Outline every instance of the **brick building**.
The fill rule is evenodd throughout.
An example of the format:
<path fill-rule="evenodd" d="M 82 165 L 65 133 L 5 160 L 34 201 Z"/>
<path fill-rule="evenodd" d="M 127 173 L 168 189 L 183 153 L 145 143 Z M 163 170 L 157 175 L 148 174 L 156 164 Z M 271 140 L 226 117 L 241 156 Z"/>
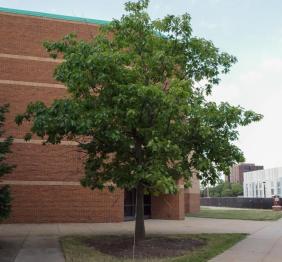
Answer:
<path fill-rule="evenodd" d="M 40 100 L 50 105 L 54 99 L 63 97 L 67 95 L 65 87 L 53 79 L 52 75 L 54 69 L 60 60 L 49 59 L 47 52 L 41 47 L 44 40 L 58 40 L 71 32 L 76 32 L 79 38 L 88 40 L 97 34 L 99 25 L 107 22 L 98 20 L 86 19 L 4 8 L 0 8 L 0 104 L 9 103 L 10 109 L 5 126 L 6 136 L 11 135 L 15 138 L 12 148 L 13 153 L 9 156 L 8 161 L 18 166 L 13 173 L 5 177 L 0 183 L 11 185 L 13 201 L 12 206 L 12 214 L 6 223 L 70 222 L 119 222 L 132 215 L 134 208 L 134 192 L 125 192 L 120 189 L 111 194 L 108 190 L 100 191 L 81 187 L 79 181 L 83 174 L 83 154 L 78 151 L 76 144 L 70 141 L 64 141 L 59 145 L 49 145 L 43 146 L 40 138 L 35 138 L 28 142 L 23 141 L 23 135 L 30 129 L 27 123 L 20 127 L 16 126 L 14 119 L 17 114 L 24 112 L 28 102 Z M 179 184 L 180 190 L 178 194 L 155 197 L 146 197 L 145 202 L 145 213 L 152 218 L 177 219 L 183 219 L 186 212 L 195 212 L 199 210 L 199 183 L 196 178 L 193 182 L 193 187 L 188 190 L 184 190 L 183 185 Z"/>
<path fill-rule="evenodd" d="M 227 180 L 232 183 L 239 183 L 243 185 L 244 176 L 244 172 L 248 172 L 252 171 L 261 170 L 265 168 L 262 166 L 256 166 L 255 164 L 249 163 L 240 163 L 240 164 L 232 166 L 230 169 L 230 174 L 229 179 L 227 176 L 226 179 Z"/>

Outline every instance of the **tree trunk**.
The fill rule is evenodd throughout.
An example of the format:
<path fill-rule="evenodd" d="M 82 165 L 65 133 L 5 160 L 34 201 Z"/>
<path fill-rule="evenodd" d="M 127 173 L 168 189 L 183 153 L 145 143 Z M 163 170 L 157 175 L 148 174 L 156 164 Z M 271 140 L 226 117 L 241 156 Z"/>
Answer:
<path fill-rule="evenodd" d="M 136 212 L 135 231 L 135 239 L 136 243 L 137 243 L 145 239 L 145 233 L 144 214 L 144 186 L 139 184 L 136 189 Z"/>

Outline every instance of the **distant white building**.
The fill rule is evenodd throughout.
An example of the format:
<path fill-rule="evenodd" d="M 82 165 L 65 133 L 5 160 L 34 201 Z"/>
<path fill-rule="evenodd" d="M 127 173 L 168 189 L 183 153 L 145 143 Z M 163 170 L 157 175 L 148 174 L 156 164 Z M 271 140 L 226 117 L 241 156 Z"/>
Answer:
<path fill-rule="evenodd" d="M 281 188 L 282 182 L 282 167 L 278 167 L 280 168 L 275 168 L 253 171 L 244 173 L 244 179 L 243 183 L 244 189 L 244 197 L 258 197 L 264 198 L 264 197 L 268 198 L 274 196 L 272 195 L 277 195 L 282 196 L 282 192 Z"/>

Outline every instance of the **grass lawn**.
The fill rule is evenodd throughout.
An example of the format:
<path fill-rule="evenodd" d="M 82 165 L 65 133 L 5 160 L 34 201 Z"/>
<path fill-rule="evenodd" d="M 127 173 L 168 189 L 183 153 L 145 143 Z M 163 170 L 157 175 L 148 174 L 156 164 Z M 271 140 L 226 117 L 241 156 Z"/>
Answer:
<path fill-rule="evenodd" d="M 215 208 L 201 207 L 201 211 L 198 213 L 193 214 L 189 214 L 188 216 L 195 217 L 207 218 L 228 219 L 252 220 L 257 220 L 261 221 L 266 220 L 276 220 L 282 217 L 282 212 L 269 210 L 265 210 L 251 209 L 247 210 L 239 209 L 222 209 L 218 208 L 218 209 Z"/>
<path fill-rule="evenodd" d="M 221 253 L 232 246 L 239 241 L 245 238 L 246 234 L 197 234 L 192 235 L 154 236 L 160 239 L 176 238 L 174 239 L 187 239 L 195 241 L 201 241 L 206 243 L 189 251 L 185 252 L 181 256 L 161 258 L 147 258 L 137 259 L 134 261 L 143 262 L 192 262 L 200 262 L 207 261 L 213 257 Z M 132 261 L 132 258 L 119 258 L 102 253 L 96 250 L 95 247 L 89 245 L 89 241 L 97 239 L 103 241 L 112 238 L 116 239 L 117 241 L 128 236 L 69 236 L 61 238 L 61 244 L 67 262 L 128 262 Z"/>

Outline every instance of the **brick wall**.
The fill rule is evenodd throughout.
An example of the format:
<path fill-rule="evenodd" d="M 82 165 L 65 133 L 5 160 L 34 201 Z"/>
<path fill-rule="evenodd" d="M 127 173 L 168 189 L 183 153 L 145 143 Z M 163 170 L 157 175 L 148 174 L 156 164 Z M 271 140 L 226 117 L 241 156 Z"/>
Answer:
<path fill-rule="evenodd" d="M 46 105 L 50 105 L 54 99 L 64 98 L 67 94 L 66 89 L 59 88 L 41 87 L 33 87 L 20 85 L 2 84 L 0 82 L 0 104 L 8 103 L 10 104 L 9 111 L 10 111 L 6 116 L 6 120 L 4 128 L 5 130 L 5 134 L 14 136 L 16 138 L 23 138 L 26 132 L 30 131 L 30 125 L 25 122 L 22 126 L 18 127 L 14 121 L 16 116 L 17 115 L 24 112 L 28 104 L 33 101 L 43 101 Z M 0 80 L 2 77 L 0 73 Z M 1 12 L 0 15 L 1 18 Z"/>
<path fill-rule="evenodd" d="M 151 203 L 151 215 L 153 219 L 172 219 L 177 220 L 184 219 L 185 215 L 184 204 L 184 190 L 180 188 L 179 192 L 175 195 L 161 195 L 156 197 L 152 196 Z"/>
<path fill-rule="evenodd" d="M 200 211 L 200 194 L 195 194 L 187 192 L 186 194 L 185 192 L 185 213 L 196 213 Z"/>
<path fill-rule="evenodd" d="M 75 146 L 59 145 L 46 145 L 27 143 L 14 143 L 11 149 L 13 153 L 8 156 L 9 162 L 16 165 L 17 167 L 12 173 L 6 176 L 6 180 L 21 181 L 69 181 L 78 182 L 84 173 L 84 169 L 83 162 L 85 158 L 85 154 L 79 152 L 79 148 Z"/>
<path fill-rule="evenodd" d="M 41 44 L 46 40 L 58 40 L 71 32 L 76 32 L 79 38 L 88 39 L 97 34 L 98 26 L 94 25 L 19 15 L 0 13 L 0 104 L 10 103 L 10 112 L 6 115 L 7 119 L 5 124 L 6 136 L 12 135 L 16 138 L 12 148 L 13 153 L 8 156 L 8 161 L 18 166 L 12 173 L 5 177 L 7 183 L 11 184 L 13 200 L 11 217 L 5 223 L 72 222 L 118 222 L 123 220 L 123 202 L 124 197 L 122 189 L 112 194 L 107 189 L 102 192 L 96 190 L 92 191 L 81 187 L 79 181 L 84 173 L 83 161 L 84 154 L 77 151 L 78 147 L 71 145 L 50 145 L 44 146 L 35 140 L 25 144 L 20 140 L 31 127 L 27 122 L 18 128 L 14 121 L 16 115 L 25 111 L 27 105 L 33 101 L 42 101 L 49 105 L 56 99 L 67 96 L 66 90 L 53 79 L 53 72 L 58 62 L 47 59 L 48 55 Z"/>
<path fill-rule="evenodd" d="M 25 60 L 2 57 L 0 57 L 0 71 L 1 79 L 10 80 L 23 81 L 32 82 L 55 83 L 59 83 L 54 80 L 53 75 L 54 70 L 58 63 L 42 61 L 37 61 L 29 60 L 28 62 Z"/>
<path fill-rule="evenodd" d="M 13 205 L 12 214 L 6 223 L 34 223 L 79 222 L 119 222 L 123 221 L 123 190 L 118 190 L 111 194 L 107 189 L 102 192 L 97 190 L 93 191 L 77 186 L 54 186 L 18 185 L 16 186 L 12 186 Z"/>
<path fill-rule="evenodd" d="M 184 196 L 185 202 L 185 213 L 196 213 L 200 211 L 200 188 L 199 181 L 196 176 L 197 175 L 194 175 L 191 181 L 192 184 L 190 188 L 189 189 L 185 189 L 184 192 L 185 198 Z"/>
<path fill-rule="evenodd" d="M 76 32 L 79 38 L 89 39 L 93 36 L 97 35 L 99 28 L 97 25 L 66 21 L 62 21 L 51 19 L 4 13 L 0 13 L 0 53 L 4 53 L 22 55 L 32 56 L 47 57 L 48 55 L 42 46 L 42 43 L 47 40 L 59 40 L 64 36 L 72 32 Z"/>
<path fill-rule="evenodd" d="M 15 124 L 14 120 L 16 115 L 25 111 L 26 107 L 30 102 L 40 100 L 50 105 L 53 100 L 67 96 L 66 89 L 52 78 L 54 68 L 59 63 L 47 58 L 48 54 L 41 45 L 46 40 L 58 40 L 71 32 L 76 32 L 79 38 L 88 40 L 97 34 L 99 29 L 97 25 L 20 15 L 0 13 L 0 104 L 9 103 L 10 108 L 5 125 L 6 135 L 13 135 L 16 139 L 12 148 L 13 152 L 8 158 L 9 162 L 18 165 L 13 173 L 5 177 L 6 181 L 11 181 L 13 200 L 12 214 L 7 223 L 71 222 L 117 222 L 123 220 L 124 193 L 121 189 L 112 194 L 106 190 L 102 192 L 82 188 L 78 183 L 84 172 L 83 163 L 84 154 L 77 151 L 77 147 L 72 145 L 53 145 L 43 146 L 36 140 L 26 143 L 19 141 L 30 128 L 30 124 L 26 123 L 19 127 Z M 179 194 L 156 197 L 152 197 L 152 217 L 166 219 L 184 219 L 184 192 L 181 187 Z"/>

